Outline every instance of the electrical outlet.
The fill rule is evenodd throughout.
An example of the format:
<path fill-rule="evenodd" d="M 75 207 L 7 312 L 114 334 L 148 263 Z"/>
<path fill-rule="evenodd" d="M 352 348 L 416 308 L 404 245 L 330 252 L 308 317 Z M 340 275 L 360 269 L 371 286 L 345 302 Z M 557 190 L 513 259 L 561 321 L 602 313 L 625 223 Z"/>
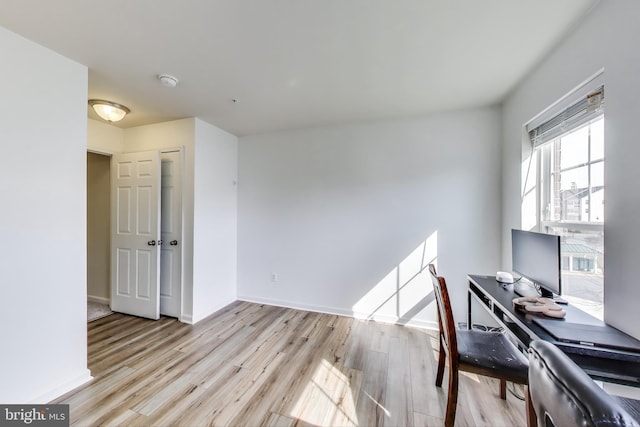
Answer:
<path fill-rule="evenodd" d="M 277 273 L 275 272 L 271 272 L 270 279 L 271 282 L 277 282 L 278 278 Z"/>

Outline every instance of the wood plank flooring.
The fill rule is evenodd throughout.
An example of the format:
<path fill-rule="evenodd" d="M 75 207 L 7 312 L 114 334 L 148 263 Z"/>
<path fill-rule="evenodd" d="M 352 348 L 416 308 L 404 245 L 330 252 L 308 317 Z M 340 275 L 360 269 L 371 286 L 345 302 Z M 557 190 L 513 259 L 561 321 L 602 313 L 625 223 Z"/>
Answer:
<path fill-rule="evenodd" d="M 149 426 L 435 426 L 442 425 L 447 387 L 438 388 L 434 386 L 438 345 L 435 332 L 344 317 L 242 302 L 236 302 L 195 325 L 185 325 L 170 317 L 154 321 L 116 314 L 88 323 L 88 360 L 94 381 L 53 402 L 70 404 L 72 426 Z M 506 402 L 499 399 L 497 382 L 488 378 L 461 374 L 456 426 L 502 426 L 525 425 L 525 407 L 523 402 L 509 394 Z"/>

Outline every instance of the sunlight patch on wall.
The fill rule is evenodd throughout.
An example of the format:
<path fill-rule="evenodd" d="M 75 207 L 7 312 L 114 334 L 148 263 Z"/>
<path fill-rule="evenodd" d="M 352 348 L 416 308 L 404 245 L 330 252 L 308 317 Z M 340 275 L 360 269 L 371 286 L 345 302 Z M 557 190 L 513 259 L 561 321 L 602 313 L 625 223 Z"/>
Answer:
<path fill-rule="evenodd" d="M 352 308 L 354 317 L 361 319 L 369 319 L 397 323 L 405 323 L 409 321 L 431 302 L 433 290 L 427 268 L 429 264 L 437 262 L 437 231 L 435 231 L 412 251 L 361 298 Z"/>
<path fill-rule="evenodd" d="M 313 376 L 306 386 L 289 415 L 311 425 L 325 425 L 358 426 L 358 421 L 356 413 L 354 390 L 359 390 L 362 382 L 362 372 L 342 367 L 342 371 L 323 358 Z"/>

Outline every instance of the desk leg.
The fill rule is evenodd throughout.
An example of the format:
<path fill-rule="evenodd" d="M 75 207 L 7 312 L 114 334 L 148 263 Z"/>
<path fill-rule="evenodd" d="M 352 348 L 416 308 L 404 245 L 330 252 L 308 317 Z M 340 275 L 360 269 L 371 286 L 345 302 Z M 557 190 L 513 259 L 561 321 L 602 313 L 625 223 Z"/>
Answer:
<path fill-rule="evenodd" d="M 472 330 L 472 299 L 471 292 L 472 291 L 468 290 L 468 311 L 467 326 L 468 330 Z"/>

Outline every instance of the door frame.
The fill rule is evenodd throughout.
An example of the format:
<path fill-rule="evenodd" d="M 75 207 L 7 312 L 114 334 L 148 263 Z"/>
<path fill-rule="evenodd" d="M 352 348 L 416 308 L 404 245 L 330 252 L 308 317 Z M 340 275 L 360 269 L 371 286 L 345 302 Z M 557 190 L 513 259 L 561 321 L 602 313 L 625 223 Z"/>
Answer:
<path fill-rule="evenodd" d="M 181 234 L 182 242 L 185 242 L 185 237 L 186 233 L 185 226 L 185 208 L 186 204 L 184 203 L 185 195 L 186 172 L 185 165 L 185 151 L 184 146 L 176 146 L 172 147 L 157 148 L 160 153 L 180 151 L 181 190 L 182 195 L 180 208 L 181 214 Z M 180 252 L 181 262 L 180 287 L 180 313 L 178 320 L 184 323 L 191 323 L 191 316 L 185 316 L 184 312 L 185 284 L 185 270 L 184 266 L 185 254 L 185 244 L 181 244 Z M 86 151 L 92 153 L 106 156 L 112 158 L 114 154 L 119 154 L 115 151 L 106 151 L 87 147 Z M 109 241 L 109 259 L 106 261 L 110 264 L 111 243 Z M 108 282 L 109 286 L 108 292 L 110 296 L 110 279 Z M 110 174 L 113 173 L 110 166 Z M 87 302 L 85 300 L 85 310 Z M 111 226 L 109 222 L 109 227 Z"/>

